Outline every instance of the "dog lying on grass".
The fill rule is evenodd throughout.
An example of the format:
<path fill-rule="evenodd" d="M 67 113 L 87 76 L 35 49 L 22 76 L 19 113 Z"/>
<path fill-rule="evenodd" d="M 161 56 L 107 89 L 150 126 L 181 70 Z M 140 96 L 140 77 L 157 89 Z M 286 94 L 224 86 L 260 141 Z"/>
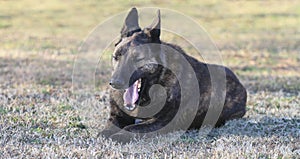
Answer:
<path fill-rule="evenodd" d="M 124 26 L 121 31 L 121 38 L 116 44 L 115 50 L 112 57 L 113 63 L 113 71 L 110 83 L 111 87 L 110 94 L 110 105 L 111 109 L 110 116 L 107 126 L 100 134 L 118 141 L 126 142 L 133 138 L 134 134 L 139 134 L 136 136 L 150 136 L 159 133 L 167 133 L 172 131 L 181 130 L 199 129 L 202 125 L 205 119 L 215 121 L 213 126 L 220 126 L 229 120 L 243 117 L 246 111 L 246 106 L 247 94 L 245 89 L 233 72 L 227 68 L 222 66 L 203 63 L 188 55 L 177 45 L 167 43 L 160 40 L 161 26 L 160 12 L 158 11 L 157 16 L 149 27 L 141 29 L 138 22 L 138 14 L 136 9 L 132 8 L 125 20 Z M 224 89 L 219 89 L 217 82 L 217 87 L 213 89 L 213 80 L 210 71 L 215 69 L 222 74 L 222 70 L 224 75 L 217 77 L 224 81 Z M 213 115 L 206 117 L 212 99 L 214 100 L 213 104 L 215 108 L 212 108 Z M 150 89 L 155 87 L 157 89 Z"/>

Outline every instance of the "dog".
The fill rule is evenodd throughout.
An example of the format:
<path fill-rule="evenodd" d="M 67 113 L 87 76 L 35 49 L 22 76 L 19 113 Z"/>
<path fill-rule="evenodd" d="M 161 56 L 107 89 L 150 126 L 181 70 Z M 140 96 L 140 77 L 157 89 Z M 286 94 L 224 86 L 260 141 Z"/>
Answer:
<path fill-rule="evenodd" d="M 132 8 L 126 17 L 125 22 L 121 30 L 120 40 L 115 45 L 115 49 L 112 56 L 113 66 L 113 70 L 110 82 L 110 116 L 105 129 L 100 134 L 107 138 L 123 142 L 128 142 L 134 137 L 133 134 L 139 134 L 139 136 L 144 136 L 170 132 L 178 130 L 188 130 L 201 128 L 209 109 L 212 98 L 217 99 L 212 105 L 216 108 L 220 108 L 220 113 L 216 109 L 212 108 L 212 114 L 206 118 L 215 122 L 216 127 L 223 125 L 226 121 L 243 117 L 246 111 L 247 91 L 232 71 L 226 67 L 222 66 L 209 64 L 199 61 L 185 53 L 179 46 L 161 41 L 160 37 L 161 31 L 161 19 L 159 9 L 156 17 L 150 26 L 141 29 L 138 22 L 138 14 L 136 8 Z M 213 89 L 213 81 L 210 70 L 220 70 L 221 75 L 223 70 L 224 89 L 218 89 L 218 84 L 222 82 L 217 82 L 217 87 Z M 217 77 L 222 80 L 222 76 Z M 183 66 L 184 60 L 186 66 Z M 191 102 L 193 97 L 194 102 Z"/>

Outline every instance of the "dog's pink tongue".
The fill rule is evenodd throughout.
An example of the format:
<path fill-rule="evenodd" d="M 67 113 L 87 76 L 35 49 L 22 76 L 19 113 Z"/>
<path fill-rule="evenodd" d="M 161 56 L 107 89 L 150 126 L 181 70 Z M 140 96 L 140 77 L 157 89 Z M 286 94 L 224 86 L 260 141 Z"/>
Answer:
<path fill-rule="evenodd" d="M 123 96 L 124 102 L 125 105 L 129 105 L 133 107 L 135 102 L 137 101 L 139 96 L 138 91 L 138 81 L 139 83 L 138 79 L 132 86 L 127 89 L 126 90 Z"/>

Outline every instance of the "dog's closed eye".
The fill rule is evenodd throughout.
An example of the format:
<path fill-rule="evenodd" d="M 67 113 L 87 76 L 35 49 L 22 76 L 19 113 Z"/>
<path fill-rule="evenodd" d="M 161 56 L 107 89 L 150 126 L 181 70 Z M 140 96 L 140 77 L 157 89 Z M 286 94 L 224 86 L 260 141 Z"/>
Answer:
<path fill-rule="evenodd" d="M 145 57 L 141 55 L 137 55 L 135 58 L 135 61 L 138 62 L 144 60 Z"/>

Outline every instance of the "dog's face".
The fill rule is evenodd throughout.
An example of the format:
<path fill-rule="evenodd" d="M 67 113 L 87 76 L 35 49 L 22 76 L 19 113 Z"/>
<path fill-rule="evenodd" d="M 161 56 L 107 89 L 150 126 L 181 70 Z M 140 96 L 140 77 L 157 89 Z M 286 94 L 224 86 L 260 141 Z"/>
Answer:
<path fill-rule="evenodd" d="M 115 89 L 124 90 L 123 101 L 124 99 L 124 105 L 128 110 L 132 110 L 138 105 L 142 106 L 147 105 L 150 101 L 149 95 L 147 94 L 149 85 L 149 81 L 152 75 L 158 74 L 159 68 L 159 63 L 161 63 L 162 57 L 160 47 L 160 15 L 158 11 L 158 16 L 155 20 L 153 24 L 146 28 L 141 30 L 138 24 L 138 19 L 137 12 L 134 7 L 129 13 L 126 19 L 123 27 L 121 33 L 121 39 L 116 43 L 114 52 L 112 56 L 113 70 L 112 77 L 110 83 L 111 87 Z"/>

